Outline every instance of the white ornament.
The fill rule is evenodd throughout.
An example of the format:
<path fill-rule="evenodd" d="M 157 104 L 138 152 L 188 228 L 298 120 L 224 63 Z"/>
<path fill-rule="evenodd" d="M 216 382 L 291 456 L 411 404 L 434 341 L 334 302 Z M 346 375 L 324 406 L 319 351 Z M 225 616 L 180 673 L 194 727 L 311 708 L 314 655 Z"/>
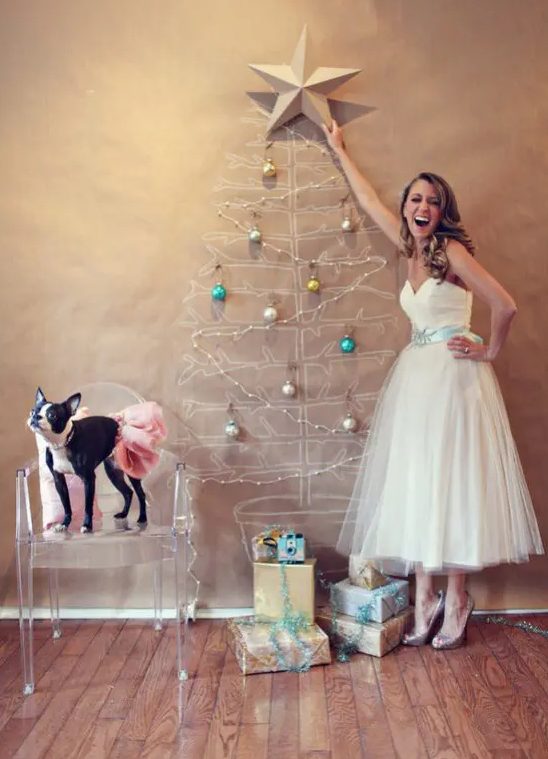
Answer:
<path fill-rule="evenodd" d="M 271 324 L 277 321 L 278 317 L 278 312 L 275 306 L 269 305 L 263 310 L 263 316 L 264 320 L 267 324 Z"/>
<path fill-rule="evenodd" d="M 354 432 L 358 427 L 358 421 L 349 411 L 343 421 L 342 424 L 343 429 L 347 432 Z"/>
<path fill-rule="evenodd" d="M 293 380 L 286 380 L 282 387 L 282 393 L 287 397 L 295 397 L 297 390 L 297 386 Z"/>
<path fill-rule="evenodd" d="M 240 428 L 238 424 L 235 420 L 230 420 L 225 424 L 224 431 L 226 436 L 232 439 L 237 439 L 240 433 Z"/>

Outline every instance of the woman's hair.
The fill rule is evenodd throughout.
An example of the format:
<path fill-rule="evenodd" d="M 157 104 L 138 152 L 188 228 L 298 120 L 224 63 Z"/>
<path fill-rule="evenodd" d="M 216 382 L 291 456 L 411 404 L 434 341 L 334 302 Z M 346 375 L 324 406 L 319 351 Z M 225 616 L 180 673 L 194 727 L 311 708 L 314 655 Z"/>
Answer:
<path fill-rule="evenodd" d="M 413 184 L 419 180 L 424 180 L 430 183 L 435 189 L 440 201 L 441 219 L 434 233 L 425 243 L 423 250 L 424 264 L 430 275 L 435 279 L 444 280 L 449 264 L 446 251 L 447 243 L 450 239 L 456 240 L 462 244 L 472 256 L 475 252 L 475 248 L 463 225 L 454 192 L 448 183 L 439 175 L 429 172 L 421 172 L 411 180 L 403 190 L 400 206 L 401 227 L 400 234 L 403 246 L 402 254 L 408 258 L 412 257 L 414 250 L 414 241 L 403 213 L 404 207 Z"/>

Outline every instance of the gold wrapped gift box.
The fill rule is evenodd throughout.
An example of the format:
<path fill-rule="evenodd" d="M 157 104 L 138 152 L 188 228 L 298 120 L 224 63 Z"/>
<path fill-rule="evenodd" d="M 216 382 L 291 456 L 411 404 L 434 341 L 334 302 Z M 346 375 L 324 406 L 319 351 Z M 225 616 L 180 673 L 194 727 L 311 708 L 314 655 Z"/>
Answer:
<path fill-rule="evenodd" d="M 390 578 L 380 572 L 371 561 L 365 560 L 354 554 L 349 556 L 349 579 L 351 583 L 356 586 L 365 588 L 369 590 L 373 590 L 390 582 Z"/>
<path fill-rule="evenodd" d="M 396 647 L 401 641 L 403 634 L 411 628 L 413 617 L 413 609 L 409 606 L 407 609 L 381 623 L 373 622 L 362 624 L 353 617 L 342 614 L 336 614 L 336 631 L 345 642 L 352 642 L 356 644 L 358 651 L 381 658 Z M 318 625 L 329 634 L 331 634 L 333 620 L 331 606 L 326 606 L 319 609 L 316 620 Z"/>
<path fill-rule="evenodd" d="M 284 615 L 284 599 L 282 591 L 282 573 L 285 572 L 289 597 L 292 613 L 301 613 L 309 623 L 313 624 L 315 611 L 315 567 L 316 559 L 308 559 L 302 564 L 286 564 L 257 562 L 253 562 L 254 574 L 254 608 L 256 620 L 264 622 L 271 622 L 280 620 Z"/>
<path fill-rule="evenodd" d="M 229 643 L 243 673 L 247 674 L 282 671 L 287 669 L 279 659 L 270 639 L 272 624 L 253 622 L 253 618 L 228 620 Z M 310 625 L 298 633 L 298 639 L 305 645 L 307 653 L 303 652 L 289 633 L 285 630 L 276 632 L 276 639 L 281 650 L 284 661 L 292 668 L 308 663 L 312 666 L 331 663 L 331 658 L 328 635 L 317 625 Z"/>

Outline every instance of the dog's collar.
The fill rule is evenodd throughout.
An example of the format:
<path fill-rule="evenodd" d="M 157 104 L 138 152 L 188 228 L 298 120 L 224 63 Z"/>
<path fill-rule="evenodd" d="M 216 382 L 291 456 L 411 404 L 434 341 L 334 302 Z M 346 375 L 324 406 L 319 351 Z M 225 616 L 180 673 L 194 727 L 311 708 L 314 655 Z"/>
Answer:
<path fill-rule="evenodd" d="M 71 425 L 71 428 L 64 442 L 56 444 L 52 443 L 49 444 L 49 447 L 54 450 L 60 450 L 66 447 L 69 443 L 74 435 L 75 430 L 74 425 Z"/>

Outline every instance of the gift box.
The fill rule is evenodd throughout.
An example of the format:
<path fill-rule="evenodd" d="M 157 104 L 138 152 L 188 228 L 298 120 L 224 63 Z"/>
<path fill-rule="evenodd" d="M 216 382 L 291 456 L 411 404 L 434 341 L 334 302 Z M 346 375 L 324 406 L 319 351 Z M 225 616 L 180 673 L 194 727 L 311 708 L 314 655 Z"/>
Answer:
<path fill-rule="evenodd" d="M 351 584 L 371 590 L 373 590 L 390 582 L 390 578 L 377 570 L 371 561 L 362 559 L 359 555 L 352 554 L 349 560 L 349 579 Z"/>
<path fill-rule="evenodd" d="M 247 674 L 281 671 L 331 663 L 331 656 L 328 635 L 317 625 L 313 624 L 296 633 L 298 641 L 286 630 L 277 630 L 273 633 L 273 628 L 271 624 L 257 622 L 250 618 L 228 620 L 228 640 L 243 673 Z M 274 633 L 279 651 L 271 644 Z"/>
<path fill-rule="evenodd" d="M 409 604 L 408 585 L 407 581 L 390 578 L 390 583 L 374 590 L 370 590 L 353 585 L 348 578 L 331 586 L 331 602 L 337 612 L 359 618 L 363 621 L 383 622 L 407 608 Z"/>
<path fill-rule="evenodd" d="M 344 644 L 355 645 L 358 651 L 381 658 L 399 644 L 404 633 L 410 630 L 413 620 L 413 609 L 410 607 L 381 623 L 374 622 L 360 623 L 354 617 L 338 613 L 334 615 L 330 606 L 325 606 L 318 610 L 316 622 L 329 636 L 334 635 Z"/>
<path fill-rule="evenodd" d="M 254 609 L 257 620 L 263 622 L 273 622 L 281 619 L 286 612 L 283 585 L 284 575 L 287 585 L 287 593 L 292 613 L 301 613 L 310 624 L 314 623 L 315 608 L 315 559 L 309 559 L 301 564 L 287 564 L 254 562 Z"/>
<path fill-rule="evenodd" d="M 251 545 L 253 561 L 262 562 L 275 562 L 277 558 L 277 542 L 283 531 L 281 528 L 276 527 L 263 531 L 252 538 Z"/>

